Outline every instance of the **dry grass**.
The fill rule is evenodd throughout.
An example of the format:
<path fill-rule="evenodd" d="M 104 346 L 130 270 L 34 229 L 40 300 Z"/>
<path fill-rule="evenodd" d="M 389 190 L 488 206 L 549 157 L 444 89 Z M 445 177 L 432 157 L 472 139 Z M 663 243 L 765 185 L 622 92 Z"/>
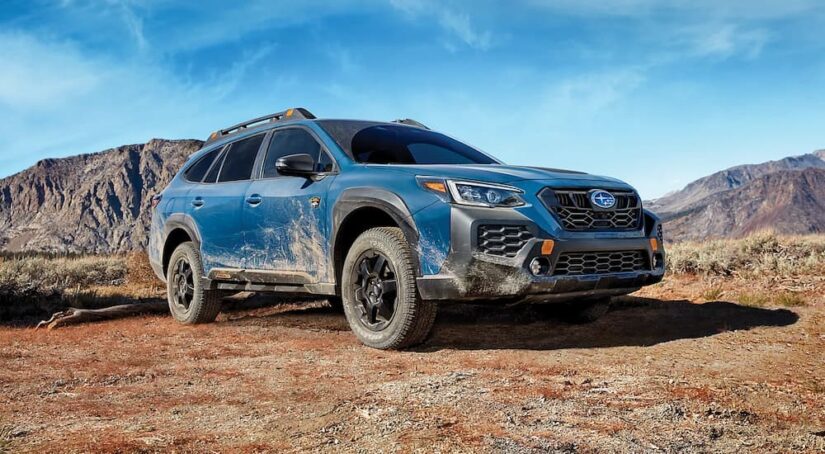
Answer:
<path fill-rule="evenodd" d="M 737 302 L 745 306 L 756 307 L 763 307 L 767 305 L 770 301 L 770 297 L 766 294 L 758 292 L 747 292 L 741 294 L 736 297 Z"/>
<path fill-rule="evenodd" d="M 774 298 L 774 302 L 780 306 L 789 307 L 793 307 L 804 306 L 808 303 L 805 298 L 798 294 L 793 292 L 782 292 Z"/>
<path fill-rule="evenodd" d="M 24 257 L 15 259 L 8 259 L 0 263 L 0 292 L 12 294 L 25 294 L 33 292 L 44 294 L 50 294 L 77 287 L 87 287 L 99 285 L 120 285 L 125 281 L 127 269 L 125 260 L 121 257 L 110 257 L 89 256 L 77 258 Z"/>
<path fill-rule="evenodd" d="M 71 256 L 21 255 L 0 257 L 0 322 L 22 318 L 39 317 L 68 307 L 95 308 L 162 296 L 164 288 L 152 271 L 145 253 L 133 253 L 126 256 Z"/>
<path fill-rule="evenodd" d="M 11 451 L 12 426 L 8 426 L 0 425 L 0 454 L 4 454 Z"/>
<path fill-rule="evenodd" d="M 678 274 L 698 274 L 712 276 L 762 277 L 766 275 L 782 277 L 825 273 L 825 235 L 793 236 L 780 236 L 770 233 L 759 233 L 743 239 L 676 243 L 668 247 L 668 268 L 670 272 Z"/>
<path fill-rule="evenodd" d="M 715 284 L 704 289 L 700 296 L 706 301 L 716 301 L 720 299 L 724 294 L 724 290 L 721 285 Z"/>

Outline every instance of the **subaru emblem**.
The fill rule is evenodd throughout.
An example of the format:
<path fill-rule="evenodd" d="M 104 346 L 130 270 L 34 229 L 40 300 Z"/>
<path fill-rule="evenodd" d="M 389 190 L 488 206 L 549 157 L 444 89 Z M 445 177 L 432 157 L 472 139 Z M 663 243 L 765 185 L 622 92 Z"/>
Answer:
<path fill-rule="evenodd" d="M 602 209 L 609 209 L 614 207 L 616 203 L 616 198 L 610 193 L 606 191 L 602 190 L 593 190 L 590 194 L 590 200 L 594 207 Z"/>

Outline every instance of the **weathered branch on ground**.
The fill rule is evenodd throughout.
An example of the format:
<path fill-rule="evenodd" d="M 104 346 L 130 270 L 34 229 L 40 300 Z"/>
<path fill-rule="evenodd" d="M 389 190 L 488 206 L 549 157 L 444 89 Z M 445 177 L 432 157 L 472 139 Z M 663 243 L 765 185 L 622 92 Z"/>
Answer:
<path fill-rule="evenodd" d="M 41 321 L 35 329 L 43 328 L 44 327 L 49 330 L 66 325 L 112 319 L 141 314 L 152 314 L 168 312 L 168 303 L 159 301 L 157 302 L 125 304 L 99 309 L 84 309 L 72 308 L 56 313 L 48 320 Z"/>

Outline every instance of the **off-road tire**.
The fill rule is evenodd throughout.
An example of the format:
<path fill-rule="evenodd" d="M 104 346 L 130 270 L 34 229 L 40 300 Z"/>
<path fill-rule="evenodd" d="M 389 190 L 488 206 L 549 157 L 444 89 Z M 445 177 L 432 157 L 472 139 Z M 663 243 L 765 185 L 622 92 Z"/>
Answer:
<path fill-rule="evenodd" d="M 200 324 L 214 322 L 221 309 L 223 292 L 216 290 L 210 290 L 205 287 L 203 266 L 200 253 L 194 243 L 187 242 L 181 244 L 172 254 L 167 272 L 167 293 L 170 312 L 177 321 L 184 324 Z M 175 275 L 177 267 L 181 260 L 186 260 L 191 267 L 194 293 L 187 309 L 175 303 Z"/>
<path fill-rule="evenodd" d="M 564 320 L 570 323 L 579 324 L 585 324 L 594 322 L 606 314 L 609 310 L 611 297 L 582 301 L 577 301 L 566 303 L 562 309 L 562 315 Z"/>
<path fill-rule="evenodd" d="M 352 331 L 361 342 L 370 347 L 383 350 L 402 349 L 422 343 L 430 333 L 436 317 L 437 307 L 435 302 L 422 300 L 417 289 L 413 252 L 401 229 L 392 227 L 381 227 L 367 230 L 357 238 L 349 250 L 344 264 L 342 276 L 342 295 L 344 311 Z M 370 251 L 375 251 L 386 257 L 395 271 L 397 297 L 392 318 L 388 326 L 380 331 L 374 331 L 361 324 L 359 307 L 360 303 L 354 298 L 357 285 L 354 276 L 359 257 Z"/>

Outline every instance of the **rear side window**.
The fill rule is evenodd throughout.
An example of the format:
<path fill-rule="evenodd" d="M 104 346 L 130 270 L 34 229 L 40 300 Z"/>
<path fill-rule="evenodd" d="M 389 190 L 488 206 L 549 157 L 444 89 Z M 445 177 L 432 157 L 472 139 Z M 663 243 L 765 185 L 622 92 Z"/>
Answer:
<path fill-rule="evenodd" d="M 202 157 L 186 171 L 185 176 L 186 180 L 192 182 L 201 182 L 204 178 L 221 149 L 222 148 L 218 148 L 211 151 Z"/>
<path fill-rule="evenodd" d="M 262 134 L 232 143 L 226 154 L 218 182 L 226 182 L 241 181 L 251 179 L 253 169 L 257 154 L 262 143 L 264 135 Z"/>
<path fill-rule="evenodd" d="M 263 177 L 267 178 L 279 176 L 276 166 L 277 160 L 285 156 L 297 154 L 310 154 L 316 161 L 317 168 L 320 154 L 325 156 L 326 165 L 331 166 L 331 160 L 322 149 L 321 146 L 310 133 L 302 129 L 296 128 L 291 128 L 279 131 L 276 131 L 273 135 L 268 149 L 264 167 Z"/>

